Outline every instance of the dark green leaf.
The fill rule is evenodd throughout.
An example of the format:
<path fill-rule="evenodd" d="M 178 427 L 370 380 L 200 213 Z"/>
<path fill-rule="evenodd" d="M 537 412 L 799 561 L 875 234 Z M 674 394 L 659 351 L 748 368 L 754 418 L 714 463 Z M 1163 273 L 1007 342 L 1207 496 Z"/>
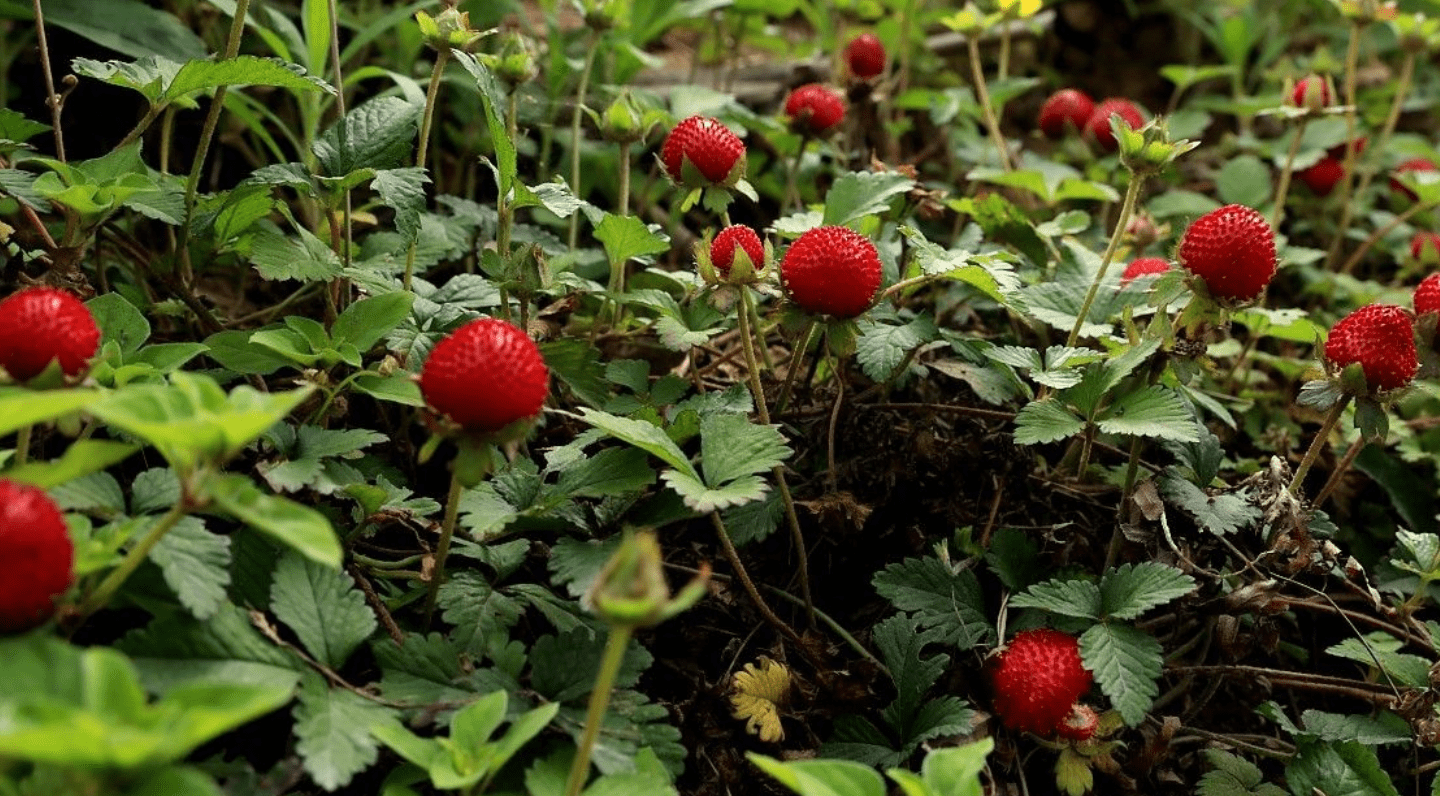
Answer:
<path fill-rule="evenodd" d="M 979 582 L 970 570 L 954 571 L 937 557 L 907 558 L 902 562 L 889 565 L 873 577 L 872 582 L 877 592 L 892 603 L 898 610 L 915 613 L 921 628 L 941 628 L 945 643 L 964 649 L 994 641 L 994 631 L 990 624 Z"/>
<path fill-rule="evenodd" d="M 271 589 L 271 611 L 294 632 L 308 652 L 319 661 L 333 668 L 341 667 L 353 651 L 375 631 L 377 620 L 350 575 L 292 552 L 281 557 L 276 568 Z"/>
<path fill-rule="evenodd" d="M 231 561 L 230 538 L 209 532 L 200 517 L 188 516 L 183 518 L 150 550 L 148 558 L 160 568 L 165 580 L 183 605 L 196 619 L 208 620 L 226 603 L 226 592 L 231 580 L 230 568 Z"/>
<path fill-rule="evenodd" d="M 1158 691 L 1158 680 L 1163 666 L 1162 648 L 1158 641 L 1142 631 L 1125 625 L 1096 624 L 1084 632 L 1080 639 L 1081 656 L 1085 666 L 1093 672 L 1095 679 L 1129 727 L 1137 726 L 1149 710 Z"/>
<path fill-rule="evenodd" d="M 893 198 L 908 191 L 916 185 L 914 179 L 896 172 L 849 172 L 836 179 L 825 195 L 825 208 L 822 224 L 844 226 L 865 216 L 886 212 Z"/>
<path fill-rule="evenodd" d="M 1400 796 L 1390 776 L 1379 761 L 1374 748 L 1354 741 L 1338 742 L 1325 742 L 1301 739 L 1297 744 L 1297 754 L 1286 766 L 1286 776 L 1293 794 L 1311 794 L 1318 791 L 1330 796 Z"/>
<path fill-rule="evenodd" d="M 413 148 L 422 108 L 398 97 L 380 96 L 351 109 L 342 120 L 331 126 L 313 146 L 313 151 L 319 161 L 323 174 L 329 177 L 341 177 L 362 169 L 386 170 L 401 167 L 409 159 Z"/>
<path fill-rule="evenodd" d="M 370 731 L 374 725 L 397 721 L 397 712 L 344 689 L 332 688 L 318 674 L 306 673 L 293 714 L 296 749 L 304 764 L 305 770 L 317 784 L 329 792 L 350 783 L 354 776 L 374 764 L 378 758 L 378 746 Z"/>
<path fill-rule="evenodd" d="M 1138 564 L 1126 564 L 1106 572 L 1100 584 L 1101 615 L 1112 619 L 1133 619 L 1153 608 L 1193 592 L 1197 585 L 1192 577 L 1171 566 L 1156 562 L 1143 562 Z"/>

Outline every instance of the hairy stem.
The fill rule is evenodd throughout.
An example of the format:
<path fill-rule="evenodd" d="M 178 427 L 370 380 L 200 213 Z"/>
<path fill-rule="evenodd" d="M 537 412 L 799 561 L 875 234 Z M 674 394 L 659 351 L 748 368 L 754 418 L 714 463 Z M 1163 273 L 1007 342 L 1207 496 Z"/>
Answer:
<path fill-rule="evenodd" d="M 1284 209 L 1294 167 L 1294 161 L 1298 154 L 1308 122 L 1308 117 L 1301 117 L 1281 172 L 1276 191 L 1275 202 L 1271 213 L 1270 224 L 1272 228 L 1278 231 L 1280 223 L 1284 215 Z"/>
<path fill-rule="evenodd" d="M 426 166 L 429 140 L 439 89 L 445 69 L 451 56 L 449 49 L 440 49 L 437 54 L 432 70 L 427 90 L 425 108 L 423 113 L 417 148 L 416 165 L 423 170 Z M 412 289 L 414 267 L 418 246 L 418 240 L 411 243 L 407 250 L 406 263 L 403 279 L 403 288 L 408 291 Z"/>
<path fill-rule="evenodd" d="M 1013 170 L 1010 154 L 989 96 L 983 73 L 977 36 L 970 36 L 967 42 L 974 90 L 980 105 L 985 124 L 989 131 L 1004 171 L 1008 172 Z"/>
<path fill-rule="evenodd" d="M 615 624 L 611 629 L 603 655 L 600 668 L 588 702 L 586 722 L 566 784 L 565 796 L 579 796 L 589 774 L 591 758 L 614 685 L 632 634 L 631 627 Z"/>
<path fill-rule="evenodd" d="M 1287 490 L 1293 495 L 1297 495 L 1306 475 L 1327 443 L 1329 437 L 1350 401 L 1352 396 L 1345 395 L 1335 404 L 1325 418 L 1321 428 L 1313 439 L 1312 443 L 1294 474 Z"/>
<path fill-rule="evenodd" d="M 445 566 L 458 516 L 458 509 L 463 489 L 458 472 L 452 475 L 443 518 L 440 538 L 436 548 L 434 565 L 430 579 L 423 614 L 422 628 L 428 628 L 431 622 L 438 597 L 438 591 L 444 579 Z"/>
<path fill-rule="evenodd" d="M 578 199 L 583 196 L 580 185 L 581 177 L 581 139 L 583 112 L 596 56 L 600 42 L 600 33 L 592 32 L 580 77 L 575 104 L 571 120 L 571 150 L 570 189 Z M 580 212 L 571 214 L 567 240 L 569 249 L 574 250 L 578 241 Z"/>
<path fill-rule="evenodd" d="M 1067 338 L 1066 347 L 1073 347 L 1077 340 L 1109 267 L 1113 261 L 1121 239 L 1135 207 L 1143 179 L 1140 175 L 1132 173 L 1116 224 L 1094 280 L 1083 302 L 1076 320 Z"/>

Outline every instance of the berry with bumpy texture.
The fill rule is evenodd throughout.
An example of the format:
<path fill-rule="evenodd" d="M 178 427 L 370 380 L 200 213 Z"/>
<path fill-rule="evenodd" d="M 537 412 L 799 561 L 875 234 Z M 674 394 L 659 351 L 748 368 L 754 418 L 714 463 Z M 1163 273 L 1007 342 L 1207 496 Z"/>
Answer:
<path fill-rule="evenodd" d="M 536 345 L 521 329 L 508 322 L 491 318 L 481 318 L 468 323 L 437 343 L 423 367 L 420 378 L 420 388 L 428 405 L 468 431 L 492 432 L 540 413 L 548 391 L 548 370 Z"/>
<path fill-rule="evenodd" d="M 1136 105 L 1126 98 L 1108 98 L 1097 104 L 1084 125 L 1084 135 L 1094 141 L 1104 152 L 1114 152 L 1119 148 L 1110 121 L 1112 115 L 1118 114 L 1131 129 L 1138 129 L 1145 124 L 1143 115 Z"/>
<path fill-rule="evenodd" d="M 849 42 L 844 51 L 844 59 L 851 73 L 860 79 L 871 79 L 881 74 L 885 68 L 887 56 L 884 46 L 875 34 L 867 32 L 857 36 Z"/>
<path fill-rule="evenodd" d="M 808 312 L 846 319 L 860 315 L 871 305 L 881 280 L 881 265 L 875 245 L 866 237 L 846 227 L 822 226 L 807 231 L 790 246 L 780 264 L 780 274 L 783 286 L 793 302 Z"/>
<path fill-rule="evenodd" d="M 1057 91 L 1045 100 L 1038 114 L 1038 126 L 1044 135 L 1052 139 L 1061 137 L 1068 129 L 1082 130 L 1095 110 L 1095 103 L 1089 95 L 1077 89 L 1068 88 Z"/>
<path fill-rule="evenodd" d="M 1232 204 L 1210 212 L 1193 222 L 1183 235 L 1178 251 L 1180 265 L 1203 279 L 1212 297 L 1235 301 L 1247 301 L 1259 296 L 1274 276 L 1276 269 L 1276 253 L 1274 233 L 1265 217 L 1250 207 Z"/>
<path fill-rule="evenodd" d="M 31 287 L 16 293 L 0 302 L 0 365 L 13 379 L 24 382 L 42 373 L 52 360 L 58 360 L 64 375 L 73 376 L 81 373 L 98 348 L 100 333 L 88 308 L 70 293 L 50 287 Z"/>
<path fill-rule="evenodd" d="M 834 91 L 816 82 L 798 87 L 789 94 L 784 105 L 784 112 L 794 126 L 813 135 L 823 134 L 836 126 L 843 120 L 846 108 L 844 100 Z"/>
<path fill-rule="evenodd" d="M 1070 714 L 1078 699 L 1090 688 L 1093 678 L 1091 672 L 1084 668 L 1079 652 L 1078 639 L 1047 627 L 1020 631 L 995 659 L 990 670 L 995 712 L 1008 728 L 1044 736 L 1053 735 Z"/>
<path fill-rule="evenodd" d="M 695 115 L 684 120 L 674 127 L 662 145 L 661 158 L 667 173 L 677 183 L 685 185 L 683 163 L 688 159 L 703 178 L 711 183 L 726 183 L 737 164 L 744 160 L 745 148 L 739 137 L 717 119 Z M 702 184 L 687 187 L 704 187 Z"/>
<path fill-rule="evenodd" d="M 1440 168 L 1428 159 L 1422 158 L 1412 158 L 1397 165 L 1392 172 L 1392 176 L 1389 181 L 1389 185 L 1392 190 L 1401 194 L 1413 202 L 1418 198 L 1417 194 L 1399 181 L 1397 177 L 1406 173 L 1433 172 Z"/>
<path fill-rule="evenodd" d="M 6 573 L 0 580 L 0 632 L 11 633 L 27 630 L 45 622 L 54 612 L 56 599 L 67 591 L 73 581 L 73 544 L 60 510 L 44 491 L 36 487 L 0 479 L 0 561 L 4 562 Z"/>
<path fill-rule="evenodd" d="M 1170 270 L 1170 264 L 1168 260 L 1156 257 L 1144 257 L 1134 260 L 1129 264 L 1121 275 L 1120 282 L 1122 286 L 1141 276 L 1162 274 Z"/>
<path fill-rule="evenodd" d="M 1367 384 L 1372 391 L 1396 389 L 1410 383 L 1418 369 L 1418 363 L 1412 318 L 1409 312 L 1399 306 L 1372 304 L 1360 308 L 1335 324 L 1325 344 L 1325 357 L 1341 369 L 1355 362 L 1361 365 Z"/>
<path fill-rule="evenodd" d="M 743 250 L 749 258 L 754 269 L 758 270 L 764 267 L 764 247 L 757 233 L 749 226 L 736 224 L 726 227 L 717 234 L 710 246 L 709 254 L 713 267 L 722 277 L 727 276 L 733 266 L 737 250 Z"/>
<path fill-rule="evenodd" d="M 1311 75 L 1302 79 L 1295 84 L 1290 97 L 1290 102 L 1293 107 L 1313 111 L 1318 111 L 1330 105 L 1333 100 L 1329 83 L 1323 78 L 1317 75 Z"/>
<path fill-rule="evenodd" d="M 1440 312 L 1440 272 L 1427 277 L 1417 286 L 1413 298 L 1413 304 L 1416 314 L 1421 315 L 1434 312 Z"/>
<path fill-rule="evenodd" d="M 1318 196 L 1328 196 L 1344 177 L 1344 167 L 1342 161 L 1334 157 L 1328 156 L 1322 158 L 1314 164 L 1296 173 L 1297 179 L 1306 185 L 1312 193 Z"/>

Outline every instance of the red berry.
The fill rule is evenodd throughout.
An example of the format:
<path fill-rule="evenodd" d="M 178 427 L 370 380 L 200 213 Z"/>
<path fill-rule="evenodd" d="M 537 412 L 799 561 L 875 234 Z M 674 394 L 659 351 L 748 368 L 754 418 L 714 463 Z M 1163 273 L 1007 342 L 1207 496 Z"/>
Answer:
<path fill-rule="evenodd" d="M 1413 303 L 1416 314 L 1423 314 L 1435 312 L 1440 312 L 1440 272 L 1427 277 L 1417 286 L 1413 298 Z"/>
<path fill-rule="evenodd" d="M 727 183 L 738 163 L 743 170 L 745 147 L 739 138 L 717 119 L 696 115 L 683 120 L 669 134 L 662 146 L 661 159 L 669 176 L 677 183 L 684 184 L 683 162 L 688 159 L 708 183 Z"/>
<path fill-rule="evenodd" d="M 1073 706 L 1071 713 L 1057 726 L 1057 733 L 1060 737 L 1076 741 L 1085 741 L 1092 737 L 1098 728 L 1099 722 L 1099 716 L 1093 708 L 1087 705 L 1078 703 Z"/>
<path fill-rule="evenodd" d="M 884 46 L 875 34 L 867 32 L 857 36 L 849 42 L 844 51 L 844 59 L 851 73 L 860 79 L 871 79 L 881 74 L 885 68 L 887 57 Z"/>
<path fill-rule="evenodd" d="M 1342 368 L 1352 363 L 1360 363 L 1368 385 L 1373 390 L 1389 390 L 1404 386 L 1412 380 L 1418 368 L 1418 363 L 1412 318 L 1409 312 L 1398 306 L 1373 304 L 1362 307 L 1334 324 L 1325 345 L 1325 358 Z"/>
<path fill-rule="evenodd" d="M 1006 649 L 997 656 L 990 671 L 995 711 L 1007 728 L 1049 736 L 1070 716 L 1077 701 L 1092 685 L 1092 674 L 1082 665 L 1077 638 L 1052 629 L 1041 628 L 1023 631 L 1015 635 Z"/>
<path fill-rule="evenodd" d="M 1216 298 L 1237 301 L 1253 300 L 1266 288 L 1276 272 L 1276 251 L 1273 231 L 1265 218 L 1252 208 L 1233 204 L 1222 207 L 1203 216 L 1191 224 L 1182 237 L 1178 252 L 1178 259 L 1181 265 L 1204 280 L 1211 295 Z"/>
<path fill-rule="evenodd" d="M 843 319 L 856 317 L 870 307 L 881 280 L 881 265 L 875 245 L 866 237 L 846 227 L 822 226 L 806 231 L 787 250 L 780 265 L 780 275 L 785 289 L 793 302 L 809 313 L 830 315 Z"/>
<path fill-rule="evenodd" d="M 1420 231 L 1413 235 L 1410 245 L 1410 252 L 1412 260 L 1432 265 L 1440 264 L 1440 233 Z"/>
<path fill-rule="evenodd" d="M 423 367 L 420 378 L 420 387 L 427 404 L 467 430 L 487 432 L 499 430 L 516 421 L 538 415 L 548 392 L 548 370 L 536 345 L 522 330 L 510 323 L 492 318 L 481 318 L 468 323 L 437 343 Z"/>
<path fill-rule="evenodd" d="M 756 232 L 751 227 L 744 225 L 732 225 L 721 230 L 712 241 L 709 252 L 712 264 L 718 273 L 723 277 L 728 275 L 733 265 L 737 250 L 743 250 L 756 270 L 764 267 L 764 247 Z"/>
<path fill-rule="evenodd" d="M 1316 196 L 1328 196 L 1344 176 L 1344 169 L 1343 162 L 1336 157 L 1326 156 L 1311 166 L 1296 173 L 1296 177 L 1308 187 Z"/>
<path fill-rule="evenodd" d="M 810 83 L 797 88 L 790 93 L 784 105 L 784 112 L 790 119 L 792 124 L 811 134 L 822 134 L 835 127 L 843 120 L 846 108 L 844 100 L 835 92 L 817 83 Z"/>
<path fill-rule="evenodd" d="M 1038 117 L 1038 125 L 1043 134 L 1051 138 L 1059 138 L 1069 129 L 1079 130 L 1083 128 L 1095 110 L 1095 103 L 1089 95 L 1077 89 L 1068 88 L 1057 91 L 1048 97 L 1040 109 Z"/>
<path fill-rule="evenodd" d="M 0 560 L 5 563 L 6 575 L 0 578 L 0 632 L 11 633 L 27 630 L 45 622 L 54 612 L 56 599 L 67 591 L 73 580 L 73 545 L 60 510 L 44 491 L 36 487 L 0 479 Z"/>
<path fill-rule="evenodd" d="M 1290 104 L 1294 107 L 1314 111 L 1318 111 L 1332 104 L 1333 99 L 1329 83 L 1324 78 L 1317 75 L 1311 75 L 1302 79 L 1295 84 L 1290 97 Z"/>
<path fill-rule="evenodd" d="M 1428 172 L 1437 171 L 1438 166 L 1426 158 L 1413 158 L 1402 162 L 1394 168 L 1389 184 L 1391 189 L 1403 195 L 1413 202 L 1418 198 L 1416 193 L 1408 187 L 1402 184 L 1396 177 L 1405 173 Z"/>
<path fill-rule="evenodd" d="M 74 376 L 81 373 L 98 348 L 100 333 L 87 307 L 70 293 L 50 287 L 31 287 L 14 294 L 0 302 L 0 366 L 15 380 L 24 382 L 40 374 L 52 360 L 58 360 L 65 375 Z"/>
<path fill-rule="evenodd" d="M 1084 134 L 1093 140 L 1105 152 L 1115 152 L 1118 147 L 1110 121 L 1112 115 L 1118 114 L 1131 129 L 1138 129 L 1145 124 L 1144 117 L 1136 105 L 1127 99 L 1119 98 L 1108 98 L 1097 104 L 1084 125 Z"/>
<path fill-rule="evenodd" d="M 1156 257 L 1144 257 L 1132 261 L 1123 272 L 1120 281 L 1122 286 L 1141 276 L 1160 274 L 1170 271 L 1170 264 L 1168 260 Z"/>

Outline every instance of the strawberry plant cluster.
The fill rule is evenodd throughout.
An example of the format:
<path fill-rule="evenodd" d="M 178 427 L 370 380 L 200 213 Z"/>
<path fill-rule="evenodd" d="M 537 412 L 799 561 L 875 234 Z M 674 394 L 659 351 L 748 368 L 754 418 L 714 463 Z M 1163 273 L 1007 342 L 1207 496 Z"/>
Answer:
<path fill-rule="evenodd" d="M 9 4 L 0 41 L 0 562 L 0 796 L 315 795 L 918 796 L 1105 793 L 1187 796 L 1440 793 L 1440 161 L 1434 67 L 1440 57 L 1440 6 L 1430 0 L 1224 2 L 559 0 L 413 2 L 108 0 Z M 1101 33 L 1145 45 L 1095 53 Z"/>

